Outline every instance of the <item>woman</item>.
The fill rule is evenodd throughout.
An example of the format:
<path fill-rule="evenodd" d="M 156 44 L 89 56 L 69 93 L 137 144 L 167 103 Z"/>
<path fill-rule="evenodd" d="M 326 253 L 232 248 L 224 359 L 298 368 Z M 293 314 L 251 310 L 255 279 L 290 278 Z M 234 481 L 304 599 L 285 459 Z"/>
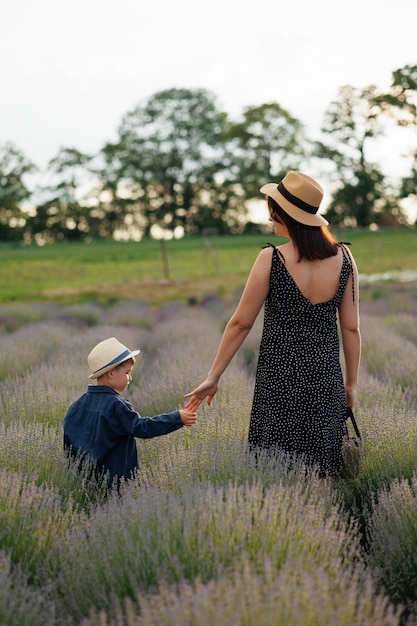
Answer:
<path fill-rule="evenodd" d="M 325 479 L 337 477 L 341 468 L 341 447 L 346 407 L 354 408 L 359 368 L 361 344 L 359 325 L 358 290 L 358 277 L 356 265 L 347 247 L 334 239 L 327 228 L 328 223 L 318 212 L 323 196 L 323 189 L 314 179 L 302 173 L 290 171 L 279 184 L 269 182 L 259 190 L 266 194 L 270 217 L 276 236 L 289 237 L 289 242 L 277 247 L 269 243 L 259 254 L 252 268 L 239 304 L 226 327 L 216 356 L 205 381 L 184 397 L 189 399 L 187 406 L 193 412 L 206 398 L 209 406 L 217 391 L 220 378 L 250 331 L 261 308 L 265 304 L 263 332 L 260 346 L 248 439 L 251 448 L 278 449 L 296 457 Z M 339 320 L 345 363 L 345 379 L 342 373 L 339 355 L 338 321 Z"/>

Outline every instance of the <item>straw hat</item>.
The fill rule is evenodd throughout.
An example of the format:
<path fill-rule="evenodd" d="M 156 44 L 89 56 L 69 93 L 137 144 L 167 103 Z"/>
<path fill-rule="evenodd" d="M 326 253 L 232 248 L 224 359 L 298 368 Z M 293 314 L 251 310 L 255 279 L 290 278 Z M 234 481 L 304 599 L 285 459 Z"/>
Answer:
<path fill-rule="evenodd" d="M 275 183 L 267 183 L 261 187 L 260 192 L 269 196 L 291 217 L 299 223 L 310 226 L 323 226 L 328 225 L 328 221 L 318 213 L 319 208 L 323 197 L 323 189 L 314 179 L 300 172 L 294 171 L 290 171 L 279 184 Z"/>
<path fill-rule="evenodd" d="M 140 353 L 140 350 L 131 351 L 114 337 L 111 337 L 97 344 L 90 353 L 87 358 L 91 373 L 89 376 L 90 379 L 95 379 L 102 375 L 123 362 L 135 356 Z"/>

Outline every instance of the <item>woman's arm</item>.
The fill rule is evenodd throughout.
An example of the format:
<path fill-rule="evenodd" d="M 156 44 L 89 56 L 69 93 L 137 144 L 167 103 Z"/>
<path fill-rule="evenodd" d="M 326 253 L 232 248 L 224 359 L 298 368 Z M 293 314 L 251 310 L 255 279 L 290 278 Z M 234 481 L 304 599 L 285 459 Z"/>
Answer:
<path fill-rule="evenodd" d="M 351 274 L 350 276 L 339 309 L 339 320 L 341 331 L 342 342 L 346 368 L 345 379 L 346 405 L 353 409 L 355 404 L 361 353 L 361 341 L 359 317 L 359 284 L 357 268 L 352 256 L 351 256 L 353 267 L 353 279 Z M 353 303 L 352 280 L 354 280 L 355 290 L 355 300 Z"/>
<path fill-rule="evenodd" d="M 187 408 L 194 412 L 207 396 L 207 404 L 210 405 L 213 397 L 217 393 L 219 379 L 226 369 L 249 333 L 266 299 L 269 289 L 269 284 L 271 265 L 271 248 L 266 248 L 259 253 L 252 268 L 239 303 L 225 329 L 216 355 L 206 379 L 191 392 L 184 395 L 188 399 Z"/>

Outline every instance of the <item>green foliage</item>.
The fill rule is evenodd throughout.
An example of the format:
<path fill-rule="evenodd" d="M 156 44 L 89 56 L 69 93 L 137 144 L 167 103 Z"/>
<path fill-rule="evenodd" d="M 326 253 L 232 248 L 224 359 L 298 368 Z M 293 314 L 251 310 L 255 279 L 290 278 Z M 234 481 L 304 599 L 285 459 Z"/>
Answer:
<path fill-rule="evenodd" d="M 206 89 L 173 88 L 158 92 L 126 113 L 122 118 L 115 141 L 104 145 L 96 155 L 87 155 L 72 147 L 64 147 L 48 162 L 47 185 L 31 193 L 23 178 L 34 168 L 15 147 L 9 144 L 0 150 L 0 241 L 36 242 L 40 245 L 56 241 L 89 241 L 94 238 L 114 238 L 118 240 L 137 240 L 144 236 L 175 236 L 199 234 L 209 231 L 221 234 L 242 233 L 255 227 L 247 220 L 249 201 L 259 198 L 259 187 L 268 180 L 278 180 L 290 169 L 311 168 L 312 157 L 325 167 L 331 190 L 329 214 L 334 225 L 367 227 L 372 224 L 395 226 L 407 224 L 401 200 L 415 195 L 417 150 L 401 157 L 408 160 L 403 178 L 395 180 L 383 173 L 381 163 L 370 162 L 369 149 L 382 139 L 393 119 L 399 127 L 411 128 L 416 122 L 416 66 L 406 66 L 393 72 L 391 89 L 384 94 L 374 85 L 357 88 L 347 85 L 341 87 L 337 96 L 325 113 L 322 128 L 323 140 L 313 141 L 306 136 L 304 125 L 277 102 L 245 107 L 236 120 L 218 107 L 215 95 Z"/>
<path fill-rule="evenodd" d="M 235 180 L 244 190 L 248 198 L 259 199 L 259 188 L 267 181 L 274 180 L 279 181 L 290 169 L 300 169 L 300 163 L 306 158 L 308 151 L 308 146 L 303 125 L 287 111 L 274 101 L 257 107 L 248 107 L 244 110 L 242 120 L 236 123 L 231 123 L 227 132 L 227 137 L 233 147 L 234 158 L 233 163 L 238 172 Z"/>
<path fill-rule="evenodd" d="M 214 488 L 207 484 L 188 486 L 181 496 L 155 490 L 144 492 L 137 499 L 128 497 L 119 502 L 113 500 L 90 516 L 88 527 L 67 534 L 66 541 L 56 546 L 59 560 L 58 586 L 62 591 L 62 609 L 82 618 L 90 607 L 102 605 L 105 597 L 135 598 L 135 590 L 151 590 L 163 581 L 167 585 L 211 581 L 226 571 L 233 577 L 248 566 L 254 571 L 262 571 L 268 562 L 274 576 L 291 563 L 316 578 L 316 568 L 325 558 L 329 578 L 349 569 L 348 562 L 359 558 L 353 529 L 346 529 L 333 507 L 328 510 L 313 494 L 307 494 L 300 483 L 291 487 L 278 483 L 266 489 L 256 483 L 251 486 L 227 484 Z M 98 554 L 103 567 L 98 567 Z M 109 614 L 113 612 L 107 601 Z"/>
<path fill-rule="evenodd" d="M 26 158 L 19 149 L 9 142 L 0 146 L 0 241 L 21 241 L 22 239 L 27 217 L 22 210 L 23 203 L 28 200 L 31 194 L 26 179 L 29 174 L 35 171 L 35 166 L 30 162 Z"/>
<path fill-rule="evenodd" d="M 326 138 L 324 142 L 317 144 L 316 153 L 320 158 L 327 159 L 335 167 L 337 180 L 326 214 L 331 224 L 338 226 L 368 227 L 372 224 L 387 226 L 393 226 L 406 223 L 406 217 L 401 208 L 398 197 L 389 192 L 384 175 L 378 165 L 370 161 L 368 154 L 372 141 L 383 134 L 380 108 L 375 104 L 384 99 L 375 86 L 359 89 L 346 85 L 339 89 L 338 97 L 331 104 L 326 112 L 322 130 Z"/>
<path fill-rule="evenodd" d="M 51 183 L 43 189 L 42 199 L 38 204 L 34 213 L 28 218 L 25 231 L 26 240 L 34 241 L 40 244 L 59 240 L 78 241 L 87 240 L 97 233 L 98 218 L 91 213 L 91 203 L 85 190 L 86 182 L 86 168 L 92 158 L 73 148 L 65 148 L 60 150 L 57 156 L 50 160 L 48 167 Z"/>
<path fill-rule="evenodd" d="M 248 626 L 273 626 L 291 624 L 295 626 L 329 626 L 335 624 L 339 626 L 398 626 L 400 622 L 400 611 L 393 609 L 382 595 L 376 596 L 373 591 L 371 578 L 363 581 L 360 575 L 348 573 L 339 566 L 339 571 L 333 570 L 331 574 L 319 564 L 316 568 L 316 577 L 305 571 L 301 562 L 288 561 L 277 573 L 267 559 L 260 573 L 249 563 L 244 560 L 241 570 L 221 576 L 217 579 L 204 583 L 198 579 L 192 583 L 184 581 L 174 586 L 163 583 L 156 593 L 138 593 L 134 602 L 128 598 L 122 605 L 117 606 L 115 619 L 102 612 L 94 612 L 83 622 L 83 626 L 124 626 L 126 618 L 130 626 L 171 626 L 176 623 L 185 626 L 206 626 L 210 624 L 236 624 Z"/>
<path fill-rule="evenodd" d="M 23 563 L 34 579 L 36 579 L 36 564 L 43 559 L 54 539 L 66 533 L 74 519 L 73 512 L 69 504 L 64 511 L 61 507 L 61 500 L 56 492 L 43 486 L 39 488 L 29 479 L 22 475 L 5 470 L 0 470 L 0 476 L 2 485 L 4 489 L 0 504 L 1 547 L 9 552 L 13 563 Z"/>
<path fill-rule="evenodd" d="M 224 137 L 227 124 L 227 116 L 217 108 L 214 95 L 206 90 L 169 89 L 158 93 L 126 114 L 122 119 L 117 142 L 106 146 L 103 153 L 106 163 L 105 180 L 112 179 L 114 212 L 118 211 L 121 195 L 126 196 L 126 189 L 130 189 L 129 200 L 125 207 L 131 218 L 132 223 L 146 236 L 156 234 L 155 227 L 173 232 L 179 228 L 186 233 L 200 232 L 204 228 L 214 228 L 221 232 L 230 232 L 231 222 L 238 224 L 230 203 L 233 195 L 228 193 L 228 165 L 232 157 L 228 152 Z M 216 178 L 222 179 L 221 192 Z M 128 223 L 125 219 L 125 231 Z"/>
<path fill-rule="evenodd" d="M 393 480 L 389 486 L 378 491 L 378 501 L 369 519 L 369 541 L 372 567 L 379 572 L 380 583 L 397 602 L 401 602 L 410 611 L 414 609 L 417 598 L 417 566 L 415 556 L 417 549 L 417 477 L 415 473 L 410 480 Z M 397 540 L 392 542 L 392 536 Z"/>

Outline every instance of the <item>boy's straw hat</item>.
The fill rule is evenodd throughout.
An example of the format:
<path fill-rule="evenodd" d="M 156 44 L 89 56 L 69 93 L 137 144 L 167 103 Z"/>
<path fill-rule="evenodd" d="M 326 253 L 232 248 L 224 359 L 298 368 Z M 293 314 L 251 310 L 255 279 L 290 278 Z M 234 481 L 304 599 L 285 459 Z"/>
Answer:
<path fill-rule="evenodd" d="M 323 226 L 328 225 L 328 221 L 323 217 L 317 213 L 321 202 L 323 198 L 323 189 L 314 179 L 300 172 L 294 171 L 290 171 L 279 184 L 275 183 L 267 183 L 261 187 L 260 192 L 269 196 L 291 217 L 299 223 L 310 226 Z"/>
<path fill-rule="evenodd" d="M 101 342 L 94 347 L 87 358 L 91 373 L 88 377 L 94 380 L 116 366 L 140 353 L 140 350 L 131 351 L 114 337 L 111 337 Z"/>

